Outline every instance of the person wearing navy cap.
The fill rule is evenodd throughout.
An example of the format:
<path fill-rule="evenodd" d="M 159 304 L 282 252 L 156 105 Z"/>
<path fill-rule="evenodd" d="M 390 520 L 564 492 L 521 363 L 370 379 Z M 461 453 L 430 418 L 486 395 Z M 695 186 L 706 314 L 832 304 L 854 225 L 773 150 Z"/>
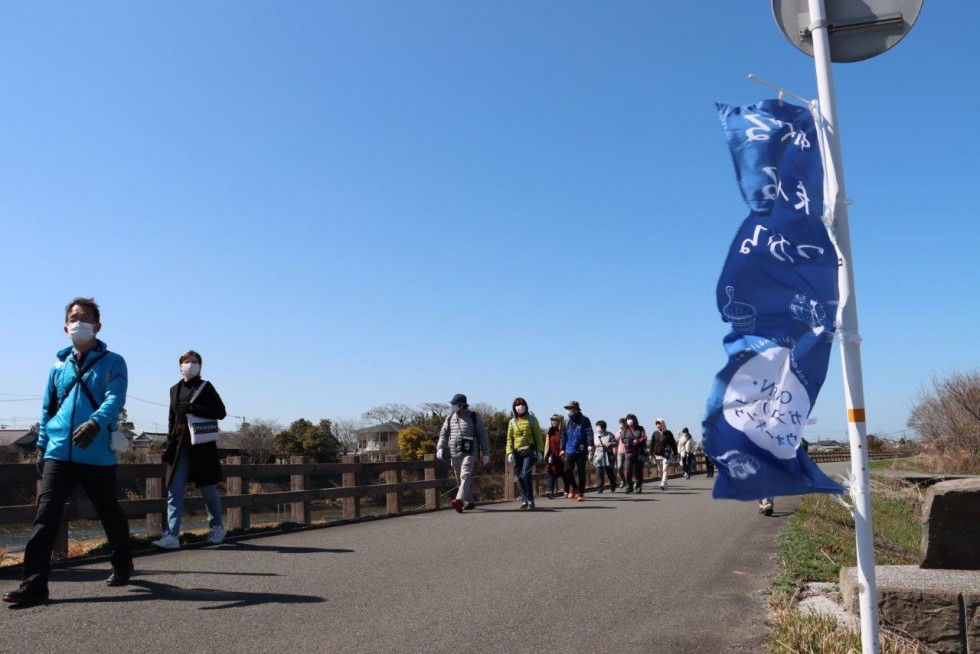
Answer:
<path fill-rule="evenodd" d="M 482 462 L 484 466 L 489 465 L 489 442 L 486 428 L 481 416 L 468 408 L 467 397 L 463 394 L 455 394 L 450 402 L 451 410 L 440 431 L 437 447 L 436 458 L 442 460 L 448 447 L 450 459 L 458 485 L 456 498 L 452 502 L 452 506 L 458 513 L 475 508 L 475 500 L 471 491 L 472 476 L 478 457 L 482 454 Z"/>

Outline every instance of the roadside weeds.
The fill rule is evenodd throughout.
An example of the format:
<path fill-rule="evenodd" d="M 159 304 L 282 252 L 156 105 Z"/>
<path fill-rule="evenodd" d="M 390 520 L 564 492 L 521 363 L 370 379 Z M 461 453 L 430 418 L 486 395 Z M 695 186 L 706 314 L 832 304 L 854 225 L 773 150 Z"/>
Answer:
<path fill-rule="evenodd" d="M 810 582 L 838 582 L 840 569 L 857 565 L 853 521 L 847 509 L 829 495 L 815 494 L 803 497 L 799 508 L 779 535 L 778 559 L 780 572 L 769 589 L 769 617 L 770 633 L 767 639 L 768 651 L 775 654 L 861 654 L 861 642 L 859 633 L 840 624 L 835 617 L 817 614 L 802 614 L 797 607 L 801 592 Z M 872 514 L 875 536 L 875 556 L 877 565 L 908 565 L 917 563 L 921 532 L 920 520 L 922 496 L 917 486 L 898 479 L 871 480 Z M 880 632 L 882 654 L 930 654 L 932 650 L 906 635 L 883 626 Z"/>

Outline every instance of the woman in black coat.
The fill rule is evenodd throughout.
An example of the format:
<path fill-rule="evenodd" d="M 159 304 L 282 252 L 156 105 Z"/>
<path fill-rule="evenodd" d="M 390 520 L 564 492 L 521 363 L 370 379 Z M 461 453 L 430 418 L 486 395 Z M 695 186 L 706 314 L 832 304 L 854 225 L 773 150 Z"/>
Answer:
<path fill-rule="evenodd" d="M 223 542 L 226 532 L 223 525 L 221 504 L 216 486 L 223 478 L 215 442 L 192 444 L 187 415 L 212 420 L 221 420 L 227 416 L 223 402 L 211 383 L 202 379 L 200 373 L 202 360 L 200 354 L 192 350 L 182 354 L 179 360 L 182 380 L 170 389 L 170 404 L 168 438 L 163 460 L 167 465 L 165 482 L 168 494 L 168 528 L 153 545 L 162 549 L 178 549 L 181 518 L 184 510 L 184 495 L 187 482 L 194 482 L 203 495 L 209 519 L 210 532 L 207 541 L 216 544 Z"/>

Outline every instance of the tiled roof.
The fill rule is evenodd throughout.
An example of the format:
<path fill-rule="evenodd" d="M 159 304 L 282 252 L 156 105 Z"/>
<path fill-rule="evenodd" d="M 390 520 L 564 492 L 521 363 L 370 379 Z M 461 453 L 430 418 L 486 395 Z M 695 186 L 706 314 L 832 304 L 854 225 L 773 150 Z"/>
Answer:
<path fill-rule="evenodd" d="M 0 432 L 0 446 L 23 445 L 31 442 L 37 438 L 33 438 L 25 439 L 27 435 L 32 433 L 30 429 L 2 429 Z M 19 443 L 23 439 L 24 439 L 25 443 Z"/>

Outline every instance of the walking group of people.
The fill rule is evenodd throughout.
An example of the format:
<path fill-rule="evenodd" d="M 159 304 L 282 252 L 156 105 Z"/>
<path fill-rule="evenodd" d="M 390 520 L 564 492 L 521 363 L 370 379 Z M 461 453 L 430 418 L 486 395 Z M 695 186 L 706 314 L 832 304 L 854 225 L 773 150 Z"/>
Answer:
<path fill-rule="evenodd" d="M 678 440 L 668 428 L 664 419 L 657 419 L 653 433 L 649 435 L 632 412 L 620 419 L 617 431 L 612 433 L 604 420 L 596 421 L 594 429 L 590 419 L 583 414 L 578 401 L 571 401 L 564 407 L 566 415 L 552 414 L 547 430 L 541 426 L 523 397 L 516 397 L 512 404 L 512 416 L 508 424 L 505 452 L 508 464 L 513 465 L 518 481 L 522 510 L 535 509 L 533 478 L 535 467 L 543 463 L 547 474 L 547 497 L 553 500 L 561 480 L 561 490 L 556 495 L 580 502 L 585 501 L 587 463 L 597 470 L 597 493 L 620 489 L 627 493 L 643 493 L 645 463 L 652 460 L 657 464 L 661 491 L 667 491 L 670 466 L 679 458 L 686 478 L 690 478 L 697 447 L 687 427 L 682 429 Z M 451 410 L 441 429 L 437 443 L 436 457 L 442 460 L 448 451 L 458 487 L 452 506 L 459 513 L 476 507 L 472 491 L 472 476 L 476 463 L 481 456 L 483 465 L 489 464 L 489 443 L 485 426 L 479 414 L 469 410 L 466 395 L 456 394 L 450 402 Z"/>
<path fill-rule="evenodd" d="M 59 351 L 47 379 L 37 442 L 40 483 L 37 514 L 25 549 L 22 584 L 2 596 L 5 603 L 25 605 L 47 602 L 51 556 L 67 498 L 77 484 L 81 486 L 98 514 L 111 548 L 109 586 L 127 585 L 134 572 L 128 522 L 117 499 L 117 422 L 126 400 L 128 373 L 125 360 L 97 337 L 102 327 L 99 307 L 92 298 L 75 298 L 66 306 L 64 331 L 73 344 Z M 620 419 L 617 433 L 608 432 L 605 421 L 597 421 L 595 430 L 576 400 L 565 405 L 566 416 L 553 415 L 546 430 L 539 423 L 523 397 L 514 398 L 507 434 L 506 457 L 517 473 L 523 509 L 535 509 L 532 476 L 535 466 L 543 463 L 548 474 L 547 497 L 554 498 L 558 480 L 562 481 L 561 495 L 584 502 L 586 466 L 589 461 L 598 471 L 598 492 L 617 491 L 616 478 L 626 493 L 642 493 L 644 465 L 652 455 L 661 467 L 660 490 L 668 490 L 668 468 L 678 455 L 689 478 L 695 447 L 686 427 L 677 442 L 661 418 L 649 438 L 634 413 Z M 226 418 L 225 406 L 211 383 L 201 378 L 202 356 L 190 349 L 179 356 L 180 380 L 170 390 L 168 437 L 166 449 L 167 526 L 160 538 L 151 544 L 160 549 L 178 549 L 186 485 L 193 481 L 202 493 L 209 518 L 209 543 L 220 544 L 226 537 L 217 485 L 223 478 L 216 445 L 217 421 Z M 451 411 L 440 431 L 436 454 L 441 460 L 447 452 L 459 486 L 452 506 L 459 513 L 476 507 L 472 491 L 472 475 L 478 459 L 486 466 L 490 460 L 487 430 L 479 414 L 469 409 L 466 396 L 458 393 L 451 399 Z"/>
<path fill-rule="evenodd" d="M 38 434 L 38 470 L 41 477 L 36 518 L 24 552 L 23 581 L 18 588 L 3 594 L 3 602 L 21 606 L 47 602 L 51 557 L 66 501 L 76 485 L 80 485 L 92 504 L 104 528 L 111 551 L 110 560 L 112 571 L 105 584 L 116 587 L 128 584 L 134 572 L 128 521 L 117 499 L 117 449 L 121 449 L 117 420 L 126 400 L 128 373 L 125 360 L 97 337 L 102 327 L 99 307 L 92 298 L 75 298 L 66 306 L 64 331 L 73 344 L 59 351 L 48 376 Z M 179 356 L 181 380 L 171 388 L 167 447 L 162 459 L 166 462 L 167 506 L 167 530 L 153 545 L 165 549 L 179 549 L 179 536 L 186 484 L 194 481 L 204 497 L 210 524 L 209 542 L 219 544 L 226 538 L 216 485 L 223 479 L 214 436 L 203 436 L 203 426 L 212 420 L 215 435 L 218 421 L 226 417 L 225 407 L 213 385 L 200 377 L 202 358 L 193 349 Z M 195 425 L 201 437 L 195 438 Z"/>

